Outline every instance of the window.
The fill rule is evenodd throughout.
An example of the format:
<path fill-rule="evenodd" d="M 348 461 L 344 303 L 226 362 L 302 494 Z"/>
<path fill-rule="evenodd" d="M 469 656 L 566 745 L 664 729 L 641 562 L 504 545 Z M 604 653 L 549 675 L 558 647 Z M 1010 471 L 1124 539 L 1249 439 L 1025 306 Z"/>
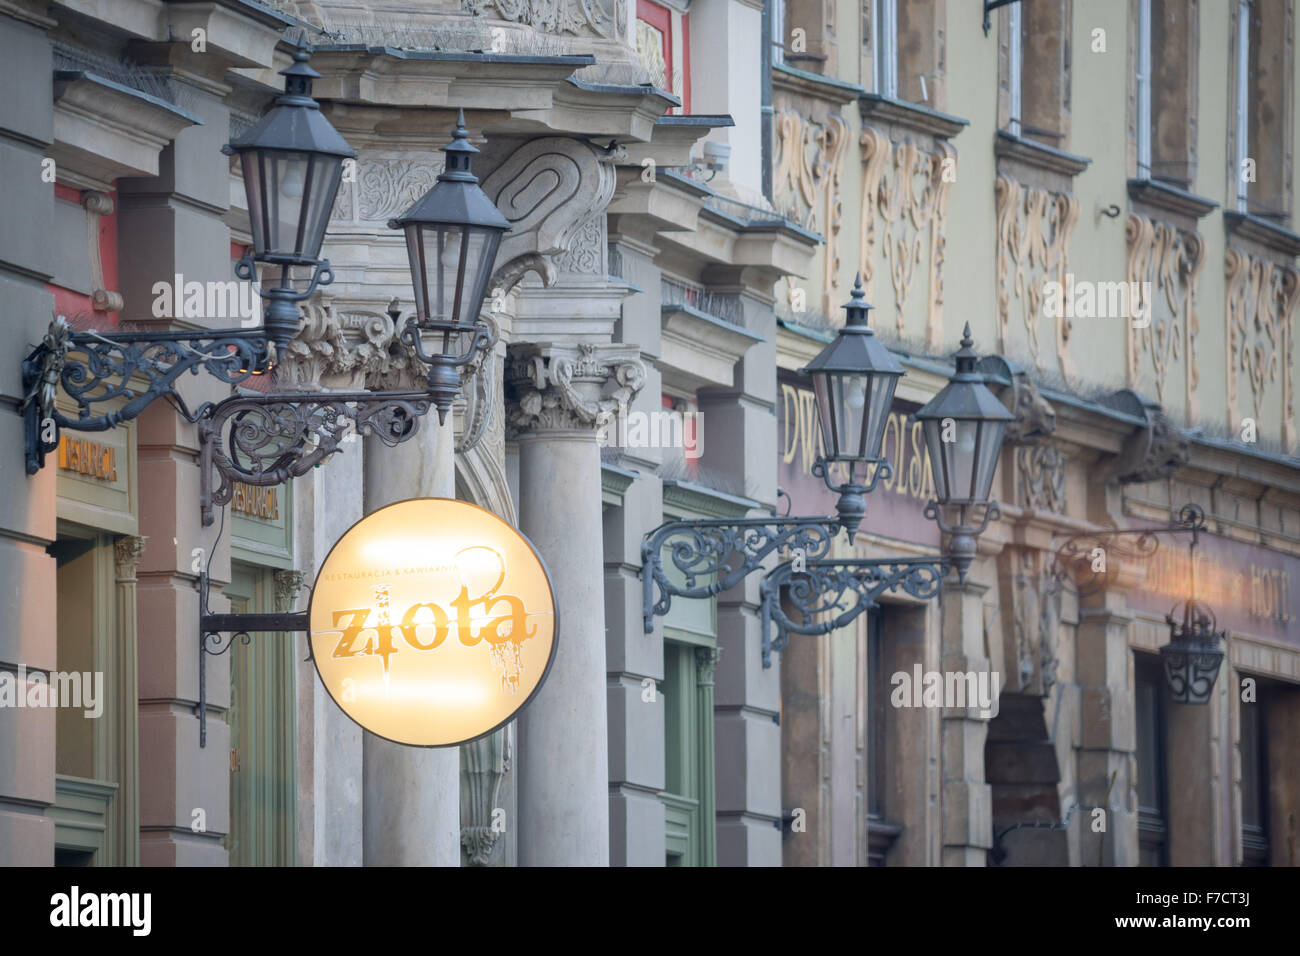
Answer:
<path fill-rule="evenodd" d="M 641 64 L 652 77 L 652 82 L 658 87 L 674 94 L 682 100 L 683 108 L 673 108 L 673 113 L 690 113 L 689 23 L 688 14 L 650 0 L 637 0 L 636 47 Z"/>
<path fill-rule="evenodd" d="M 1065 0 L 1022 0 L 1002 8 L 1000 32 L 1000 71 L 999 124 L 1008 133 L 1060 149 L 1067 145 L 1070 98 L 1069 24 Z"/>
<path fill-rule="evenodd" d="M 877 0 L 874 32 L 876 37 L 874 91 L 880 95 L 895 100 L 898 95 L 898 74 L 897 61 L 898 45 L 897 22 L 897 0 Z"/>
<path fill-rule="evenodd" d="M 231 705 L 226 717 L 230 730 L 230 831 L 225 840 L 231 866 L 293 866 L 296 861 L 297 835 L 296 815 L 295 644 L 292 636 L 284 633 L 254 633 L 247 645 L 235 639 L 229 651 Z M 232 581 L 222 592 L 230 599 L 231 613 L 268 613 L 274 611 L 275 586 L 272 571 L 232 562 Z"/>
<path fill-rule="evenodd" d="M 714 671 L 718 656 L 716 644 L 716 599 L 674 599 L 664 621 L 664 678 L 659 688 L 665 715 L 665 790 L 659 795 L 665 807 L 666 838 L 665 861 L 668 866 L 716 866 L 716 822 L 714 728 L 713 723 Z M 676 583 L 684 583 L 684 578 L 669 559 L 665 564 L 665 572 Z M 664 520 L 705 517 L 701 514 L 672 514 L 665 508 Z M 696 584 L 708 584 L 702 578 Z"/>
<path fill-rule="evenodd" d="M 1145 866 L 1168 866 L 1167 786 L 1165 741 L 1166 735 L 1163 676 L 1158 660 L 1144 655 L 1135 655 L 1136 756 L 1138 781 L 1138 814 L 1139 864 Z"/>
<path fill-rule="evenodd" d="M 1269 809 L 1268 798 L 1267 747 L 1264 702 L 1240 702 L 1240 732 L 1239 747 L 1241 762 L 1242 837 L 1243 866 L 1269 866 L 1268 817 Z"/>
<path fill-rule="evenodd" d="M 770 30 L 769 41 L 771 49 L 771 65 L 783 64 L 785 55 L 785 37 L 786 33 L 785 22 L 786 11 L 785 0 L 770 0 L 769 4 L 770 14 Z"/>
<path fill-rule="evenodd" d="M 1136 0 L 1136 48 L 1134 55 L 1135 93 L 1136 178 L 1160 180 L 1185 190 L 1192 188 L 1194 176 L 1195 89 L 1197 32 L 1194 7 L 1186 0 Z"/>
<path fill-rule="evenodd" d="M 1233 9 L 1232 56 L 1234 63 L 1234 168 L 1229 172 L 1233 178 L 1237 211 L 1285 222 L 1289 221 L 1292 118 L 1293 39 L 1290 27 L 1292 4 L 1257 0 L 1238 0 Z"/>

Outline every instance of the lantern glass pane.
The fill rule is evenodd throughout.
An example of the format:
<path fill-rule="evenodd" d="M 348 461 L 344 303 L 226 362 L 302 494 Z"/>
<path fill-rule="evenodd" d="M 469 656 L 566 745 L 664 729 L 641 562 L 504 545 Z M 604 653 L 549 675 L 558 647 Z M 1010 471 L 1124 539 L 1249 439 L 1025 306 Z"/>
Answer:
<path fill-rule="evenodd" d="M 944 447 L 941 440 L 942 428 L 942 419 L 924 418 L 921 424 L 927 447 L 936 500 L 945 504 L 951 497 L 948 467 L 948 461 L 944 454 Z"/>
<path fill-rule="evenodd" d="M 980 421 L 948 419 L 940 421 L 940 438 L 941 452 L 947 469 L 950 500 L 964 501 L 973 498 L 973 486 Z M 945 422 L 951 426 L 945 428 Z M 953 439 L 946 442 L 945 438 Z"/>
<path fill-rule="evenodd" d="M 821 428 L 822 442 L 822 454 L 831 459 L 838 455 L 836 438 L 838 434 L 834 409 L 836 405 L 832 394 L 833 390 L 830 384 L 833 376 L 815 372 L 812 377 Z"/>
<path fill-rule="evenodd" d="M 991 488 L 1000 453 L 1005 425 L 1004 421 L 982 421 L 978 447 L 974 491 L 973 497 L 976 501 L 985 502 L 989 500 Z"/>
<path fill-rule="evenodd" d="M 255 255 L 288 257 L 313 260 L 318 258 L 341 177 L 342 157 L 297 151 L 271 150 L 244 150 L 241 156 Z"/>
<path fill-rule="evenodd" d="M 498 230 L 439 223 L 408 223 L 405 228 L 417 310 L 421 323 L 438 325 L 471 324 L 477 320 L 501 236 Z"/>
<path fill-rule="evenodd" d="M 870 379 L 867 406 L 868 417 L 865 438 L 858 453 L 860 457 L 874 459 L 880 456 L 884 430 L 892 404 L 895 390 L 899 376 L 877 374 L 872 376 L 863 376 Z"/>

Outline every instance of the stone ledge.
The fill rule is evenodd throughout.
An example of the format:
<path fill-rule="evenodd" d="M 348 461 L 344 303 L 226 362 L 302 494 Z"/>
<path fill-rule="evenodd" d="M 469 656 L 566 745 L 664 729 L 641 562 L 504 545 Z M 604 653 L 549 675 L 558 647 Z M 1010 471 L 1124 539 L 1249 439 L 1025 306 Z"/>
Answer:
<path fill-rule="evenodd" d="M 1091 159 L 1066 152 L 1062 150 L 1014 135 L 1005 130 L 999 130 L 995 139 L 994 150 L 996 156 L 1014 159 L 1032 167 L 1073 177 L 1084 171 L 1091 163 Z"/>
<path fill-rule="evenodd" d="M 1160 181 L 1149 179 L 1129 179 L 1127 185 L 1130 199 L 1163 211 L 1195 219 L 1199 219 L 1218 207 L 1218 203 Z"/>
<path fill-rule="evenodd" d="M 1293 258 L 1300 255 L 1300 234 L 1280 225 L 1252 214 L 1229 210 L 1224 212 L 1225 229 L 1231 234 L 1237 237 L 1254 241 L 1269 249 Z"/>
<path fill-rule="evenodd" d="M 916 104 L 871 93 L 864 93 L 859 96 L 859 107 L 862 120 L 891 125 L 943 139 L 951 138 L 969 125 L 969 120 L 947 114 Z"/>

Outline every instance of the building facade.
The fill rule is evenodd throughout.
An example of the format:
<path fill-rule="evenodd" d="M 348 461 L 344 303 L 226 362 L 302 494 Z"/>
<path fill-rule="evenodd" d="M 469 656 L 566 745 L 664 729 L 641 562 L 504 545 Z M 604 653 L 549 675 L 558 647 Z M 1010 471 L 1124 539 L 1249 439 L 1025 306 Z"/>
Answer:
<path fill-rule="evenodd" d="M 329 2 L 0 0 L 0 165 L 0 279 L 11 314 L 0 330 L 12 367 L 2 374 L 0 549 L 0 686 L 0 863 L 36 865 L 1017 865 L 1293 864 L 1300 770 L 1300 488 L 1293 381 L 1296 298 L 1294 2 L 1206 4 L 1191 0 L 1020 0 L 979 21 L 976 7 L 943 0 L 691 0 Z M 79 330 L 221 329 L 257 322 L 230 270 L 252 241 L 239 163 L 220 151 L 271 106 L 300 35 L 312 46 L 313 96 L 352 149 L 324 242 L 335 278 L 301 305 L 301 328 L 263 389 L 319 394 L 423 388 L 423 370 L 397 336 L 414 303 L 404 241 L 388 224 L 433 185 L 461 109 L 483 189 L 509 221 L 481 317 L 496 339 L 443 426 L 430 414 L 401 445 L 358 433 L 307 474 L 271 488 L 210 482 L 207 435 L 166 400 L 104 432 L 67 430 L 42 470 L 24 471 L 21 361 L 60 314 Z M 212 581 L 212 611 L 297 611 L 332 545 L 364 514 L 417 495 L 466 499 L 518 526 L 548 563 L 563 624 L 548 682 L 513 724 L 458 749 L 405 748 L 362 731 L 323 690 L 302 633 L 258 633 L 217 655 L 201 651 L 199 577 Z M 884 437 L 893 472 L 870 497 L 862 530 L 835 542 L 838 557 L 942 556 L 946 541 L 924 511 L 934 487 L 914 412 L 944 385 L 967 321 L 991 385 L 1014 415 L 996 481 L 1003 516 L 982 535 L 970 575 L 927 602 L 894 592 L 848 627 L 770 648 L 759 573 L 708 600 L 678 600 L 645 631 L 641 542 L 664 521 L 832 513 L 834 500 L 810 469 L 821 448 L 811 384 L 799 372 L 832 336 L 858 273 L 878 332 L 907 368 Z M 1187 598 L 1193 559 L 1203 599 L 1228 631 L 1227 656 L 1207 707 L 1173 703 L 1158 668 L 1167 612 Z M 1167 521 L 1189 502 L 1208 518 L 1194 560 L 1175 536 L 1153 554 L 1099 540 L 1108 570 L 1083 582 L 1057 559 L 1070 537 Z M 897 676 L 976 673 L 992 681 L 991 707 L 910 705 Z M 101 689 L 80 708 L 25 706 L 32 685 L 74 672 Z M 203 373 L 176 384 L 187 410 L 231 394 Z"/>

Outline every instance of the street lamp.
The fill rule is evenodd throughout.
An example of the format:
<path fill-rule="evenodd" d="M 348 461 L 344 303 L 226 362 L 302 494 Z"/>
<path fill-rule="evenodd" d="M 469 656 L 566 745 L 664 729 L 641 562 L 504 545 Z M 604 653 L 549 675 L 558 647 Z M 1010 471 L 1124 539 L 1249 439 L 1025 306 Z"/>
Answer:
<path fill-rule="evenodd" d="M 41 344 L 35 347 L 22 363 L 27 474 L 35 474 L 58 444 L 59 430 L 103 431 L 135 418 L 157 399 L 166 398 L 189 422 L 196 422 L 204 412 L 191 413 L 175 385 L 182 375 L 203 369 L 225 384 L 234 385 L 270 370 L 300 327 L 297 303 L 333 279 L 328 260 L 317 258 L 339 186 L 343 161 L 356 156 L 311 98 L 311 81 L 320 75 L 306 64 L 310 54 L 301 38 L 291 66 L 284 70 L 285 90 L 269 113 L 243 136 L 222 148 L 227 155 L 239 154 L 247 196 L 254 248 L 235 265 L 235 274 L 244 281 L 255 281 L 255 261 L 282 268 L 279 287 L 258 291 L 268 303 L 261 326 L 217 329 L 109 332 L 72 330 L 63 316 L 56 316 Z M 313 271 L 306 291 L 295 291 L 292 269 L 309 268 Z M 77 405 L 75 414 L 65 414 L 55 403 L 59 388 Z"/>
<path fill-rule="evenodd" d="M 937 498 L 927 506 L 927 516 L 935 519 L 943 531 L 952 535 L 949 552 L 960 577 L 963 581 L 976 552 L 975 539 L 1000 512 L 997 503 L 988 501 L 1007 423 L 1015 418 L 986 386 L 984 377 L 974 370 L 979 357 L 974 350 L 969 323 L 965 325 L 960 349 L 954 355 L 956 369 L 948 384 L 914 416 L 922 424 Z M 950 526 L 943 518 L 943 508 L 956 509 L 957 521 Z M 972 514 L 981 509 L 981 522 L 976 528 Z"/>
<path fill-rule="evenodd" d="M 1161 647 L 1159 652 L 1172 700 L 1177 703 L 1208 704 L 1225 654 L 1220 645 L 1226 638 L 1226 630 L 1219 630 L 1213 611 L 1197 600 L 1195 551 L 1198 544 L 1199 528 L 1194 528 L 1190 547 L 1189 575 L 1190 594 L 1183 606 L 1183 614 L 1181 622 L 1171 614 L 1165 617 L 1170 630 L 1170 643 Z"/>
<path fill-rule="evenodd" d="M 461 388 L 459 368 L 472 360 L 478 349 L 487 347 L 489 332 L 477 321 L 503 234 L 511 225 L 480 187 L 470 168 L 473 154 L 479 151 L 469 143 L 462 109 L 458 115 L 452 141 L 440 150 L 446 154 L 446 165 L 434 186 L 400 218 L 389 221 L 389 228 L 404 230 L 414 291 L 416 309 L 402 333 L 402 341 L 414 349 L 422 361 L 430 366 L 428 388 L 442 423 Z M 440 350 L 427 355 L 422 333 L 433 333 L 434 342 L 441 335 Z"/>
<path fill-rule="evenodd" d="M 333 279 L 328 260 L 318 258 L 340 183 L 344 161 L 357 155 L 325 117 L 311 94 L 312 81 L 321 75 L 309 66 L 310 51 L 300 42 L 291 66 L 279 72 L 285 77 L 285 92 L 276 99 L 273 109 L 242 136 L 222 148 L 227 155 L 239 155 L 254 246 L 236 266 L 236 274 L 243 280 L 253 280 L 253 261 L 281 267 L 280 286 L 262 291 L 269 303 L 264 321 L 267 333 L 278 348 L 286 346 L 299 329 L 299 313 L 295 303 L 310 296 L 319 284 L 327 284 Z M 313 269 L 310 285 L 304 293 L 294 290 L 292 271 L 295 266 Z"/>
<path fill-rule="evenodd" d="M 812 470 L 841 496 L 836 508 L 844 528 L 854 536 L 865 514 L 865 496 L 878 479 L 889 474 L 889 466 L 880 456 L 880 446 L 898 381 L 904 373 L 903 367 L 867 324 L 871 306 L 866 302 L 859 273 L 849 300 L 844 306 L 847 320 L 834 339 L 800 372 L 812 378 L 819 414 L 825 455 L 819 457 Z M 831 464 L 844 464 L 848 480 L 837 485 L 828 474 Z M 866 476 L 874 465 L 875 469 L 870 486 Z"/>

